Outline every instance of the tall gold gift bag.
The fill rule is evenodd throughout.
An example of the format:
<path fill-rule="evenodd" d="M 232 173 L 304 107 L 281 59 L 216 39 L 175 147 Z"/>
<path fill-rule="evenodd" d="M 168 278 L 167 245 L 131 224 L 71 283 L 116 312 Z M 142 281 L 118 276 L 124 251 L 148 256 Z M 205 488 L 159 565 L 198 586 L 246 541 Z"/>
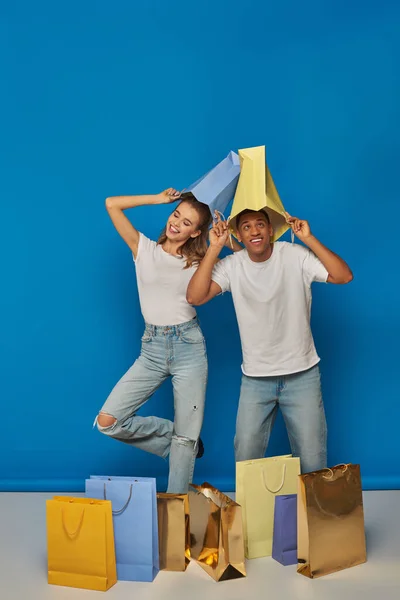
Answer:
<path fill-rule="evenodd" d="M 190 526 L 188 496 L 187 494 L 180 494 L 158 493 L 157 496 L 158 520 L 159 544 L 160 570 L 177 571 L 185 571 L 190 561 Z"/>
<path fill-rule="evenodd" d="M 310 578 L 315 578 L 366 562 L 366 546 L 360 465 L 349 464 L 300 475 L 298 490 L 298 572 Z"/>

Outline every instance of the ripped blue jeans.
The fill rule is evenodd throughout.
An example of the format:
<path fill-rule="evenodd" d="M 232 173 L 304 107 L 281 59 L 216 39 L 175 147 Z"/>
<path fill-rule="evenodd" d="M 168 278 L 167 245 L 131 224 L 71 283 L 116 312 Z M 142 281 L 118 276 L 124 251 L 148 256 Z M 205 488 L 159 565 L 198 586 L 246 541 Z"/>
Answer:
<path fill-rule="evenodd" d="M 195 460 L 203 419 L 208 371 L 205 341 L 196 317 L 188 322 L 174 326 L 154 326 L 146 323 L 140 356 L 113 389 L 100 412 L 114 418 L 115 422 L 107 427 L 102 427 L 96 420 L 99 431 L 108 436 L 164 458 L 169 455 L 169 467 L 168 493 L 186 493 L 193 476 Z M 172 378 L 174 397 L 174 422 L 154 416 L 142 417 L 136 413 L 168 377 Z"/>

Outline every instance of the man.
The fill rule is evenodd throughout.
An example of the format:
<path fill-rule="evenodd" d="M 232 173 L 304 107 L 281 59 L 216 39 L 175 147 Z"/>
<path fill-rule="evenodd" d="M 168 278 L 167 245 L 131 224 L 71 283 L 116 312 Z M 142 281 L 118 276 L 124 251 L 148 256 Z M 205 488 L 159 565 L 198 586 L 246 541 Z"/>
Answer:
<path fill-rule="evenodd" d="M 349 283 L 353 278 L 351 270 L 343 260 L 323 245 L 311 232 L 308 222 L 287 215 L 287 220 L 296 236 L 305 246 L 283 242 L 270 243 L 273 232 L 267 211 L 244 210 L 236 218 L 237 237 L 244 246 L 243 250 L 218 261 L 218 256 L 228 237 L 226 222 L 217 222 L 210 232 L 210 245 L 205 257 L 190 282 L 187 292 L 187 302 L 196 305 L 204 304 L 220 293 L 231 291 L 239 327 L 243 356 L 241 389 L 236 423 L 235 454 L 236 461 L 255 459 L 264 457 L 277 412 L 280 406 L 287 429 L 293 455 L 299 456 L 303 473 L 327 467 L 327 429 L 320 382 L 319 361 L 310 327 L 311 285 L 314 281 L 341 284 Z"/>

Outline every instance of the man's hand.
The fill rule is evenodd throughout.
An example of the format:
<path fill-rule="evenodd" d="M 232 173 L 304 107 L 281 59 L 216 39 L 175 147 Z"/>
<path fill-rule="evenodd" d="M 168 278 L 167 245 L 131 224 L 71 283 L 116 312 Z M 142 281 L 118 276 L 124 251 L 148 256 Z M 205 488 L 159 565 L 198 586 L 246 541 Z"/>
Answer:
<path fill-rule="evenodd" d="M 286 216 L 287 223 L 291 226 L 291 228 L 294 233 L 301 241 L 306 242 L 312 235 L 310 227 L 308 221 L 299 219 L 296 217 L 292 217 L 289 213 L 285 212 Z"/>
<path fill-rule="evenodd" d="M 226 221 L 221 220 L 220 216 L 216 210 L 215 215 L 216 220 L 213 221 L 213 225 L 209 233 L 210 247 L 221 250 L 225 245 L 229 237 L 229 233 Z"/>
<path fill-rule="evenodd" d="M 352 281 L 353 275 L 347 263 L 336 254 L 323 245 L 319 240 L 312 235 L 308 222 L 291 216 L 286 212 L 287 223 L 291 226 L 292 230 L 297 237 L 314 253 L 324 266 L 328 272 L 327 282 L 335 284 L 346 284 Z"/>
<path fill-rule="evenodd" d="M 180 192 L 173 188 L 168 188 L 156 196 L 159 204 L 167 204 L 172 203 L 178 200 L 181 196 L 181 192 Z"/>

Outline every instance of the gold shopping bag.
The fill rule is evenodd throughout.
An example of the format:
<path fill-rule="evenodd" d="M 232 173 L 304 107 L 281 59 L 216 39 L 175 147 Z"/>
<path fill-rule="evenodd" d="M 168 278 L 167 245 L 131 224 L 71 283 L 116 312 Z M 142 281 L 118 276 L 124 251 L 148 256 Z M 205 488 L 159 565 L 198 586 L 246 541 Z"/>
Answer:
<path fill-rule="evenodd" d="M 88 498 L 77 498 L 57 496 L 46 502 L 47 543 L 48 557 L 48 584 L 102 591 L 106 591 L 117 582 L 116 565 L 111 501 L 107 501 Z"/>
<path fill-rule="evenodd" d="M 310 578 L 315 578 L 363 563 L 367 561 L 360 465 L 348 464 L 300 475 L 298 485 L 298 572 Z"/>
<path fill-rule="evenodd" d="M 297 494 L 297 480 L 300 473 L 300 459 L 289 455 L 236 462 L 236 501 L 243 507 L 243 517 L 246 558 L 252 559 L 272 555 L 273 531 L 275 504 L 275 495 Z"/>
<path fill-rule="evenodd" d="M 274 233 L 270 241 L 273 242 L 280 238 L 290 227 L 286 219 L 285 210 L 269 169 L 266 163 L 265 146 L 258 146 L 239 150 L 239 155 L 241 171 L 229 219 L 231 232 L 236 236 L 236 218 L 239 213 L 246 209 L 257 211 L 263 209 L 268 213 Z"/>
<path fill-rule="evenodd" d="M 246 576 L 243 531 L 241 507 L 234 501 L 206 482 L 199 486 L 191 485 L 189 492 L 189 500 L 191 527 L 191 558 L 195 560 L 214 580 L 219 581 L 234 579 Z"/>
<path fill-rule="evenodd" d="M 190 557 L 189 539 L 190 533 L 189 507 L 187 494 L 179 494 L 157 493 L 159 545 L 160 570 L 177 571 L 185 571 L 189 563 Z"/>

